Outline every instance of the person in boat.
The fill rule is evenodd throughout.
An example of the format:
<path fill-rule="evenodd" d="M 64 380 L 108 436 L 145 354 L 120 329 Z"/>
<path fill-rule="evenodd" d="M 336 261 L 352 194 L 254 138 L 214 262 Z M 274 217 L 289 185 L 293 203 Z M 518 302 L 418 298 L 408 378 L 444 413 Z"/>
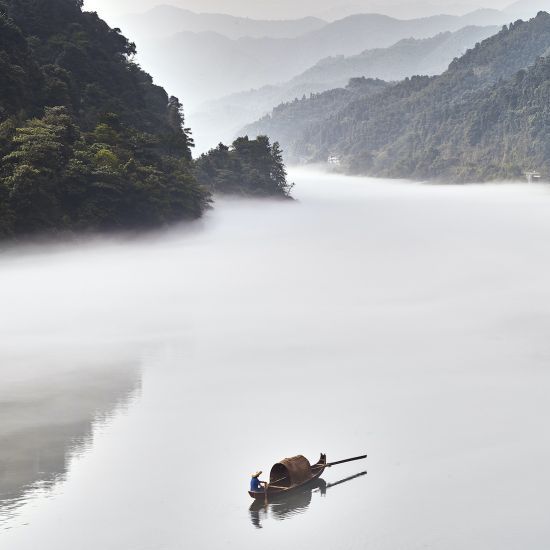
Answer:
<path fill-rule="evenodd" d="M 257 472 L 251 476 L 250 489 L 251 492 L 264 492 L 267 485 L 267 483 L 263 481 L 259 481 L 259 477 L 262 473 L 262 471 Z"/>

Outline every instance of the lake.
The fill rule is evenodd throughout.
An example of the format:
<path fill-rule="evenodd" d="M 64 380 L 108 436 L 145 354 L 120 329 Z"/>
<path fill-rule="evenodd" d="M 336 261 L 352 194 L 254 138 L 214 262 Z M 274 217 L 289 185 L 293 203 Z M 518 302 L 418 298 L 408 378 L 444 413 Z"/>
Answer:
<path fill-rule="evenodd" d="M 9 248 L 0 258 L 0 547 L 11 550 L 133 550 L 322 548 L 327 549 L 544 549 L 550 545 L 550 431 L 547 425 L 550 414 L 550 187 L 524 184 L 437 186 L 295 171 L 297 202 L 222 200 L 203 220 L 150 235 L 87 239 L 78 243 Z M 250 474 L 288 456 L 303 454 L 315 462 L 323 451 L 330 461 L 368 453 L 368 459 L 327 469 L 320 482 L 286 502 L 255 506 L 247 494 Z"/>

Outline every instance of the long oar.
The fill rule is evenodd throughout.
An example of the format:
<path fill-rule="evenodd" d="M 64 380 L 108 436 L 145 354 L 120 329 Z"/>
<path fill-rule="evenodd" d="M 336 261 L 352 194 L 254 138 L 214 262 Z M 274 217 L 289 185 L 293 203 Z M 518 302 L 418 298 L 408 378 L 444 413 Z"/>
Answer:
<path fill-rule="evenodd" d="M 352 458 L 347 458 L 344 460 L 338 460 L 335 462 L 330 462 L 327 464 L 321 465 L 323 464 L 319 464 L 313 467 L 320 468 L 330 468 L 331 466 L 335 466 L 339 464 L 344 464 L 347 462 L 354 462 L 357 460 L 362 460 L 368 456 L 366 455 L 362 455 L 360 456 L 356 456 Z"/>

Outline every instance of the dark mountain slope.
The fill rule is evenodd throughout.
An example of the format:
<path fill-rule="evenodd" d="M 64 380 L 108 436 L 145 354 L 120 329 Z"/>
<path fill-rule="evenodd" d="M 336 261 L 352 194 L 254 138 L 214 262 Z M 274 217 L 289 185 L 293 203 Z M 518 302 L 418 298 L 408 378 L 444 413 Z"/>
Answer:
<path fill-rule="evenodd" d="M 0 18 L 0 117 L 4 118 L 8 113 L 18 111 L 31 102 L 35 90 L 41 83 L 42 76 L 38 67 L 33 60 L 24 37 L 19 28 L 13 22 Z"/>
<path fill-rule="evenodd" d="M 191 166 L 190 139 L 184 128 L 181 105 L 176 98 L 171 98 L 131 61 L 135 46 L 117 31 L 110 28 L 95 14 L 82 12 L 79 0 L 0 0 L 0 231 L 0 235 L 16 235 L 47 231 L 127 228 L 156 226 L 168 222 L 201 216 L 210 196 L 194 179 Z"/>

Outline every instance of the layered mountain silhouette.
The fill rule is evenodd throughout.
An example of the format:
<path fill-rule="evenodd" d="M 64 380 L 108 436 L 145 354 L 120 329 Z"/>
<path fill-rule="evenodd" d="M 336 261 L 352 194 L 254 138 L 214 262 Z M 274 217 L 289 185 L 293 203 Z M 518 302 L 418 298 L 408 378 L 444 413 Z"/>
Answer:
<path fill-rule="evenodd" d="M 189 110 L 193 110 L 206 101 L 244 90 L 287 81 L 324 58 L 337 55 L 355 55 L 368 49 L 388 47 L 405 38 L 428 38 L 442 32 L 458 30 L 469 25 L 499 25 L 508 21 L 508 17 L 499 12 L 491 11 L 488 16 L 478 12 L 461 17 L 444 15 L 418 19 L 401 20 L 381 15 L 357 15 L 345 18 L 293 37 L 243 37 L 235 39 L 238 34 L 230 30 L 230 23 L 225 31 L 217 23 L 201 27 L 208 30 L 197 32 L 185 30 L 172 35 L 158 38 L 155 33 L 143 32 L 144 25 L 148 24 L 147 13 L 141 21 L 135 18 L 124 23 L 124 30 L 137 42 L 140 63 L 169 89 L 183 97 Z M 172 29 L 172 20 L 176 19 L 168 15 L 150 26 Z"/>
<path fill-rule="evenodd" d="M 339 155 L 346 170 L 354 173 L 398 177 L 430 178 L 460 181 L 473 181 L 519 177 L 527 170 L 537 170 L 550 177 L 550 151 L 549 144 L 550 100 L 550 14 L 542 12 L 528 22 L 518 21 L 483 42 L 452 63 L 446 72 L 437 77 L 417 76 L 388 87 L 377 94 L 353 100 L 302 126 L 293 121 L 296 133 L 289 124 L 281 136 L 283 144 L 296 161 L 324 161 L 328 155 Z M 249 131 L 268 132 L 279 124 L 285 126 L 289 111 L 297 118 L 295 105 L 287 104 L 276 109 L 271 116 L 251 127 Z M 300 110 L 307 112 L 307 102 L 314 102 L 314 98 L 306 101 Z"/>
<path fill-rule="evenodd" d="M 164 5 L 153 8 L 144 13 L 131 14 L 120 18 L 118 22 L 124 32 L 127 28 L 134 40 L 156 38 L 173 35 L 179 32 L 215 32 L 231 39 L 236 39 L 245 37 L 256 38 L 268 37 L 273 38 L 293 38 L 325 27 L 328 23 L 320 18 L 312 17 L 290 20 L 261 20 L 214 13 L 198 13 L 173 6 Z"/>
<path fill-rule="evenodd" d="M 312 15 L 329 21 L 341 19 L 350 15 L 365 13 L 378 13 L 404 19 L 427 17 L 443 13 L 455 15 L 462 15 L 475 7 L 476 3 L 472 0 L 319 0 L 279 0 L 271 2 L 252 0 L 233 0 L 228 4 L 227 0 L 177 0 L 177 4 L 181 7 L 194 12 L 217 13 L 225 13 L 229 11 L 232 15 L 244 18 L 279 20 L 293 18 L 304 18 Z M 520 0 L 502 11 L 516 9 L 518 17 L 531 17 L 545 7 L 542 0 Z M 536 11 L 530 12 L 532 7 L 536 7 Z"/>
<path fill-rule="evenodd" d="M 388 48 L 379 48 L 366 51 L 354 56 L 339 56 L 326 58 L 284 84 L 264 87 L 231 95 L 205 104 L 194 116 L 196 135 L 199 142 L 212 142 L 219 134 L 225 139 L 233 138 L 246 124 L 267 114 L 277 105 L 336 88 L 345 88 L 351 78 L 362 77 L 382 79 L 388 81 L 396 81 L 415 74 L 426 74 L 433 75 L 442 73 L 453 59 L 461 55 L 469 48 L 498 31 L 499 27 L 474 27 L 470 26 L 453 33 L 447 32 L 425 39 L 405 39 Z M 209 128 L 216 128 L 216 134 L 211 136 L 207 134 Z M 281 135 L 276 129 L 270 128 L 274 135 Z M 349 96 L 344 92 L 341 99 Z"/>

